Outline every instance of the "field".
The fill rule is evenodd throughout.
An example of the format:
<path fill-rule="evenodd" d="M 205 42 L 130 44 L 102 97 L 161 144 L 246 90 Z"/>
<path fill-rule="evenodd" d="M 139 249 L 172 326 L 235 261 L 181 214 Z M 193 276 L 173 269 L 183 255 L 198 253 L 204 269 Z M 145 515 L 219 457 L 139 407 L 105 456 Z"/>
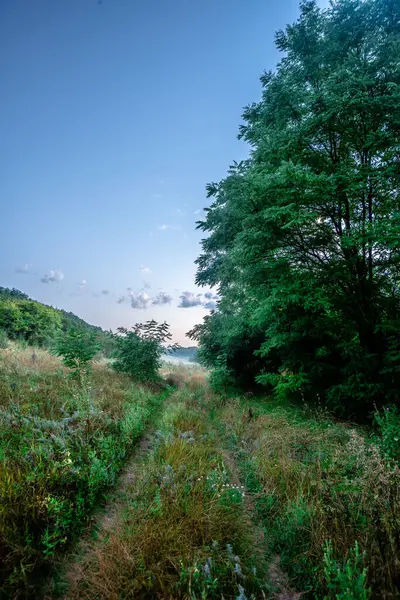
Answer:
<path fill-rule="evenodd" d="M 162 370 L 165 386 L 135 386 L 129 379 L 112 371 L 105 362 L 96 365 L 83 385 L 73 382 L 59 360 L 44 351 L 21 348 L 14 344 L 1 352 L 0 375 L 0 447 L 2 466 L 0 477 L 1 591 L 4 598 L 116 599 L 121 598 L 197 599 L 210 598 L 343 599 L 392 598 L 398 595 L 396 574 L 399 569 L 399 469 L 384 457 L 376 440 L 371 440 L 368 431 L 334 421 L 325 414 L 258 398 L 218 396 L 208 388 L 206 373 L 197 367 L 165 365 Z"/>

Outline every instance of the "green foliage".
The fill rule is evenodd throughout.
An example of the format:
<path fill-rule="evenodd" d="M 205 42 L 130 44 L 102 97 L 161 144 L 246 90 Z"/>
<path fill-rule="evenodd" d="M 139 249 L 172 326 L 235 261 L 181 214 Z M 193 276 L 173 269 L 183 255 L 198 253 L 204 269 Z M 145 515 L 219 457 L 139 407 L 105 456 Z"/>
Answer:
<path fill-rule="evenodd" d="M 115 343 L 114 336 L 111 331 L 104 331 L 100 328 L 89 324 L 72 313 L 50 307 L 35 301 L 19 290 L 0 287 L 0 328 L 5 330 L 10 340 L 16 340 L 44 347 L 54 346 L 55 339 L 60 331 L 67 332 L 72 329 L 82 331 L 92 335 L 96 335 L 102 354 L 109 358 L 115 350 Z"/>
<path fill-rule="evenodd" d="M 391 406 L 376 412 L 374 416 L 374 420 L 379 430 L 379 435 L 375 441 L 379 444 L 386 456 L 400 464 L 400 412 L 395 406 Z"/>
<path fill-rule="evenodd" d="M 27 299 L 2 299 L 0 296 L 0 327 L 6 331 L 9 338 L 13 340 L 21 339 L 26 340 L 29 344 L 42 346 L 49 345 L 54 339 L 57 332 L 61 326 L 61 319 L 59 314 L 53 309 L 37 302 Z"/>
<path fill-rule="evenodd" d="M 82 331 L 71 329 L 67 332 L 59 335 L 54 350 L 54 354 L 61 357 L 65 366 L 69 368 L 74 376 L 79 377 L 89 371 L 91 363 L 99 350 L 99 345 L 97 342 L 97 337 L 94 332 Z"/>
<path fill-rule="evenodd" d="M 8 347 L 9 341 L 6 331 L 4 329 L 0 329 L 0 349 L 5 349 Z"/>
<path fill-rule="evenodd" d="M 230 372 L 223 366 L 214 368 L 210 376 L 209 381 L 211 388 L 217 393 L 226 398 L 233 395 L 238 394 L 240 390 L 237 385 L 236 380 L 231 372 Z"/>
<path fill-rule="evenodd" d="M 143 324 L 141 323 L 135 325 L 132 331 L 122 328 L 117 329 L 121 335 L 116 338 L 117 346 L 113 367 L 118 372 L 127 374 L 135 380 L 142 382 L 153 382 L 159 379 L 159 372 L 162 362 L 162 357 L 165 351 L 164 344 L 172 337 L 169 331 L 169 327 L 167 323 L 158 324 L 154 319 Z"/>
<path fill-rule="evenodd" d="M 262 75 L 262 100 L 245 108 L 240 136 L 252 146 L 250 159 L 232 165 L 225 180 L 208 185 L 207 191 L 213 202 L 198 227 L 209 236 L 202 242 L 203 251 L 198 260 L 197 284 L 217 287 L 221 298 L 217 309 L 189 334 L 199 342 L 202 362 L 213 367 L 223 362 L 240 384 L 248 387 L 256 381 L 274 391 L 280 398 L 318 400 L 338 413 L 366 419 L 376 405 L 397 401 L 400 378 L 400 288 L 398 284 L 400 272 L 400 209 L 398 157 L 400 130 L 397 108 L 400 102 L 400 66 L 399 4 L 390 0 L 339 0 L 323 11 L 312 1 L 302 1 L 299 21 L 276 35 L 277 48 L 285 54 L 275 72 Z"/>
<path fill-rule="evenodd" d="M 360 553 L 357 541 L 355 543 L 354 548 L 350 549 L 348 558 L 343 566 L 333 557 L 333 549 L 331 540 L 327 540 L 323 548 L 324 556 L 324 573 L 326 580 L 326 584 L 329 590 L 329 595 L 324 596 L 324 600 L 368 600 L 371 596 L 370 590 L 367 587 L 367 571 L 364 565 L 364 555 Z"/>

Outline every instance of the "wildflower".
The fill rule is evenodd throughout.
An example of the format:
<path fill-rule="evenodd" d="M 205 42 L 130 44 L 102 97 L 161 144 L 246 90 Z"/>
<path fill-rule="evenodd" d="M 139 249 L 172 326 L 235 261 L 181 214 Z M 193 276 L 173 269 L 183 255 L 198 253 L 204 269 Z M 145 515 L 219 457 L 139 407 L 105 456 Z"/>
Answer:
<path fill-rule="evenodd" d="M 239 563 L 235 563 L 234 572 L 240 577 L 242 577 L 243 576 L 241 568 Z"/>
<path fill-rule="evenodd" d="M 227 544 L 227 551 L 229 556 L 232 557 L 233 557 L 233 551 L 232 546 L 231 544 Z"/>
<path fill-rule="evenodd" d="M 212 547 L 213 549 L 217 549 L 218 547 L 219 546 L 217 541 L 215 539 L 212 543 Z"/>
<path fill-rule="evenodd" d="M 238 586 L 239 594 L 236 598 L 236 600 L 247 600 L 247 596 L 246 598 L 244 587 L 239 584 Z"/>

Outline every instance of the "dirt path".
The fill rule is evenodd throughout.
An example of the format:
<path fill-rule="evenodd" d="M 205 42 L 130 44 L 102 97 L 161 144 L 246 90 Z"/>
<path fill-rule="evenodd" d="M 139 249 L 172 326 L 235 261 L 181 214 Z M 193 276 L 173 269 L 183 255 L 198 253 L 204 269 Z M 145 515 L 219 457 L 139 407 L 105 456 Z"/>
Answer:
<path fill-rule="evenodd" d="M 53 600 L 57 598 L 64 600 L 69 600 L 68 591 L 70 586 L 81 574 L 81 566 L 83 558 L 96 551 L 96 545 L 116 529 L 118 516 L 125 506 L 130 488 L 134 483 L 139 466 L 143 464 L 152 446 L 157 425 L 157 421 L 149 425 L 138 441 L 136 448 L 128 461 L 121 471 L 119 476 L 117 485 L 109 493 L 104 507 L 98 508 L 93 515 L 91 523 L 83 532 L 81 536 L 72 549 L 65 557 L 51 577 L 50 581 L 45 586 L 45 591 L 43 595 L 43 600 Z M 169 399 L 167 399 L 160 414 L 164 412 Z"/>

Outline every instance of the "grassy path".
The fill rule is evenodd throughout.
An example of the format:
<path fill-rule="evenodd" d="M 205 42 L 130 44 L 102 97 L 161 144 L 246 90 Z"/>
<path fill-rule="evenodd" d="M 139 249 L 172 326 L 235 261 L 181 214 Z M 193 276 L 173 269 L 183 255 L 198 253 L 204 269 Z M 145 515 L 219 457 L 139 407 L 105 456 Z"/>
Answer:
<path fill-rule="evenodd" d="M 353 429 L 323 417 L 308 416 L 298 409 L 265 401 L 231 399 L 225 402 L 209 393 L 201 381 L 190 382 L 170 395 L 158 416 L 153 433 L 137 452 L 124 473 L 112 506 L 99 523 L 95 537 L 87 540 L 69 566 L 64 600 L 88 600 L 157 599 L 162 600 L 245 599 L 296 600 L 300 598 L 362 600 L 397 597 L 392 591 L 397 558 L 385 548 L 377 549 L 377 536 L 384 536 L 391 543 L 398 489 L 397 471 L 391 471 L 378 452 Z M 377 514 L 381 520 L 372 527 L 368 520 Z M 365 566 L 370 570 L 370 581 L 367 585 Z M 376 585 L 377 593 L 367 590 L 370 584 Z M 381 581 L 388 591 L 382 594 Z M 365 553 L 358 552 L 358 543 Z"/>
<path fill-rule="evenodd" d="M 151 441 L 135 455 L 124 474 L 116 502 L 99 524 L 96 537 L 87 541 L 70 565 L 66 577 L 68 584 L 64 599 L 160 598 L 164 599 L 187 598 L 271 598 L 266 580 L 266 565 L 262 537 L 252 521 L 252 507 L 233 455 L 226 444 L 226 438 L 216 425 L 215 399 L 208 397 L 203 386 L 199 385 L 193 389 L 187 388 L 176 392 L 167 400 L 159 417 Z"/>

